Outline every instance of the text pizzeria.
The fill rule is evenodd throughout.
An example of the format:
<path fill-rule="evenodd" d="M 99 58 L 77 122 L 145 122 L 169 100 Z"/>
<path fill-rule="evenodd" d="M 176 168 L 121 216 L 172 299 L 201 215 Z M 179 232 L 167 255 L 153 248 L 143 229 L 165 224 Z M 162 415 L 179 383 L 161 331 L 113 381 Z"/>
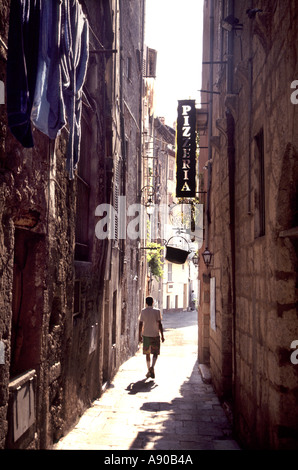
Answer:
<path fill-rule="evenodd" d="M 195 135 L 196 115 L 195 104 L 193 100 L 189 100 L 187 101 L 180 101 L 178 107 L 177 134 L 177 160 L 176 164 L 177 166 L 176 197 L 195 197 L 195 173 L 196 151 L 196 142 Z"/>

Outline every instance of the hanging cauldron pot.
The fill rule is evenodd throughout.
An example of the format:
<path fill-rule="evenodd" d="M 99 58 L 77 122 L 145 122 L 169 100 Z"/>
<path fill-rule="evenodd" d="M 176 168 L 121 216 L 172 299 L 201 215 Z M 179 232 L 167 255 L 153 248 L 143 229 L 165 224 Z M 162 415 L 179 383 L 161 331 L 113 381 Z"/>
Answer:
<path fill-rule="evenodd" d="M 165 259 L 170 262 L 172 263 L 179 264 L 184 264 L 186 261 L 188 256 L 191 252 L 191 251 L 169 245 L 169 241 L 175 237 L 171 237 L 165 244 L 166 248 L 166 252 Z M 182 236 L 178 238 L 182 238 L 188 243 Z"/>

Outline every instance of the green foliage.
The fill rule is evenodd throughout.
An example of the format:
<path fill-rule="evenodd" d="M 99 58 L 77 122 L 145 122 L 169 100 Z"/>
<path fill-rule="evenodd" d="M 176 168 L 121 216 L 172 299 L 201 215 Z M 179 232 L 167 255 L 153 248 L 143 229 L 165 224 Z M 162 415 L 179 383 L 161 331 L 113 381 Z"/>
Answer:
<path fill-rule="evenodd" d="M 152 276 L 154 276 L 157 280 L 163 277 L 163 270 L 162 253 L 163 247 L 159 244 L 151 242 L 147 244 L 148 248 L 152 248 L 152 250 L 148 249 L 147 256 L 147 260 Z"/>

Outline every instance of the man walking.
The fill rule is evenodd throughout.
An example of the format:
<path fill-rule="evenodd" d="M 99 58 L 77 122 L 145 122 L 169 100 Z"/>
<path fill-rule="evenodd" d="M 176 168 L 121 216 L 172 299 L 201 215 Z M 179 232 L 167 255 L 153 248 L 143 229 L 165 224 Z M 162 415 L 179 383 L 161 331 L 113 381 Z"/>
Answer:
<path fill-rule="evenodd" d="M 153 297 L 146 297 L 146 308 L 142 309 L 139 322 L 139 341 L 142 342 L 143 340 L 143 352 L 146 356 L 146 360 L 148 371 L 146 375 L 147 379 L 148 377 L 155 378 L 155 374 L 154 369 L 157 359 L 157 358 L 160 353 L 160 332 L 161 334 L 162 343 L 164 340 L 163 327 L 161 321 L 161 313 L 159 309 L 153 308 Z M 153 356 L 152 360 L 152 364 L 150 367 L 150 357 L 151 353 Z"/>
<path fill-rule="evenodd" d="M 195 310 L 196 306 L 196 296 L 194 290 L 192 290 L 191 297 L 191 310 Z"/>

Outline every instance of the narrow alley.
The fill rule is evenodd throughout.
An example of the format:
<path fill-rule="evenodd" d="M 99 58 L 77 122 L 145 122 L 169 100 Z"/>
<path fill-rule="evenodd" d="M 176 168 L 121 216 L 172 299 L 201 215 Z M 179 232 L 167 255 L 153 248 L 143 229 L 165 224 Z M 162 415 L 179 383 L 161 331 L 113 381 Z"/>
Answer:
<path fill-rule="evenodd" d="M 54 446 L 55 450 L 203 450 L 241 450 L 237 443 L 233 438 L 231 427 L 223 409 L 211 385 L 204 382 L 198 368 L 197 355 L 197 311 L 180 311 L 173 313 L 164 313 L 163 318 L 165 341 L 161 346 L 161 353 L 155 368 L 155 379 L 145 379 L 146 363 L 140 346 L 137 354 L 122 365 L 112 383 L 100 399 L 94 401 L 71 432 L 64 437 Z"/>
<path fill-rule="evenodd" d="M 0 442 L 0 450 L 50 450 L 61 459 L 64 449 L 103 451 L 99 454 L 136 453 L 185 454 L 203 450 L 242 450 L 231 455 L 246 459 L 246 450 L 298 450 L 298 327 L 297 304 L 298 230 L 298 0 L 191 0 L 182 3 L 177 0 L 0 0 Z M 153 378 L 146 378 L 147 368 L 139 338 L 139 317 L 148 297 L 154 298 L 154 306 L 163 312 L 165 335 Z M 147 336 L 157 337 L 154 326 Z"/>

